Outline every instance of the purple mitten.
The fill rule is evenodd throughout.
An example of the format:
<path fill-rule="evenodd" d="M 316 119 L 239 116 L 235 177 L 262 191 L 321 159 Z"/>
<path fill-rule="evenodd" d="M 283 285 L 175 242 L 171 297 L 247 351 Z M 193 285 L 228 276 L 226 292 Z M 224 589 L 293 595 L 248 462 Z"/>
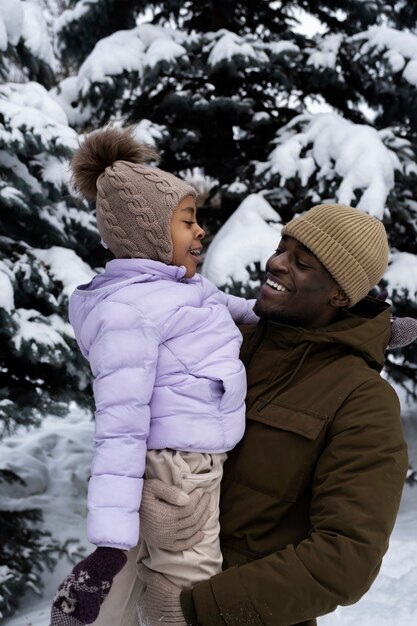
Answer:
<path fill-rule="evenodd" d="M 72 571 L 63 582 L 59 588 L 52 604 L 51 619 L 51 626 L 82 626 L 93 623 L 98 615 L 102 603 L 109 592 L 115 575 L 122 569 L 127 560 L 126 554 L 121 550 L 116 548 L 98 547 L 95 551 L 75 566 Z"/>

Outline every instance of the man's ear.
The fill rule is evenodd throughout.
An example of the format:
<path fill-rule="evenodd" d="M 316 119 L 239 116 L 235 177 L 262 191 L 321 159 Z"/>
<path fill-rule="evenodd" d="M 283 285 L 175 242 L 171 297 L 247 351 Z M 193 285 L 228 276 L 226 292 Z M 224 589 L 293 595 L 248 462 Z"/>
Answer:
<path fill-rule="evenodd" d="M 338 287 L 334 294 L 333 295 L 330 302 L 331 306 L 338 308 L 346 307 L 349 303 L 349 299 L 348 297 L 342 289 Z"/>

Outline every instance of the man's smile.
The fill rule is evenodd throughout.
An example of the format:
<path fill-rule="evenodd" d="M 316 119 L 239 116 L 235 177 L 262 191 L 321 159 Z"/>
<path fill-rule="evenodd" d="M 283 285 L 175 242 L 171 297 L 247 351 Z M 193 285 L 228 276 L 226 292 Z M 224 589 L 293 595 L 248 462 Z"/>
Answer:
<path fill-rule="evenodd" d="M 287 293 L 291 291 L 289 288 L 270 274 L 268 272 L 266 279 L 265 284 L 269 287 L 275 290 L 283 293 Z"/>

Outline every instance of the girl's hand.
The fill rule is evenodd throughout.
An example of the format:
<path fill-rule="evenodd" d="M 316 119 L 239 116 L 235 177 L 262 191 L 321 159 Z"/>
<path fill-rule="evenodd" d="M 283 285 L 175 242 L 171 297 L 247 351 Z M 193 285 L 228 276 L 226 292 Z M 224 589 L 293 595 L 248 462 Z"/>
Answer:
<path fill-rule="evenodd" d="M 53 601 L 51 615 L 51 626 L 82 626 L 93 623 L 97 617 L 102 603 L 110 590 L 114 577 L 123 567 L 127 560 L 125 552 L 116 548 L 98 547 L 95 551 L 76 565 L 60 586 Z"/>

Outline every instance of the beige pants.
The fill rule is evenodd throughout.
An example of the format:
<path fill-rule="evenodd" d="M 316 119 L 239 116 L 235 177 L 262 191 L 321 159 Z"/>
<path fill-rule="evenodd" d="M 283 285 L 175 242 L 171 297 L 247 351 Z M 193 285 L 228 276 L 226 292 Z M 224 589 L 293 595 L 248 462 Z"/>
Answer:
<path fill-rule="evenodd" d="M 209 507 L 211 515 L 203 529 L 204 536 L 201 542 L 192 548 L 181 552 L 171 552 L 147 545 L 143 542 L 129 551 L 127 564 L 115 578 L 109 594 L 103 604 L 99 616 L 93 626 L 138 626 L 139 620 L 137 607 L 142 585 L 137 575 L 137 567 L 145 566 L 164 575 L 179 587 L 189 587 L 221 571 L 222 559 L 219 540 L 219 506 L 220 486 L 226 454 L 213 454 L 190 452 L 181 452 L 169 450 L 152 450 L 147 452 L 145 478 L 158 478 L 164 482 L 178 487 L 187 493 L 191 493 L 194 489 L 199 488 L 211 495 Z"/>

